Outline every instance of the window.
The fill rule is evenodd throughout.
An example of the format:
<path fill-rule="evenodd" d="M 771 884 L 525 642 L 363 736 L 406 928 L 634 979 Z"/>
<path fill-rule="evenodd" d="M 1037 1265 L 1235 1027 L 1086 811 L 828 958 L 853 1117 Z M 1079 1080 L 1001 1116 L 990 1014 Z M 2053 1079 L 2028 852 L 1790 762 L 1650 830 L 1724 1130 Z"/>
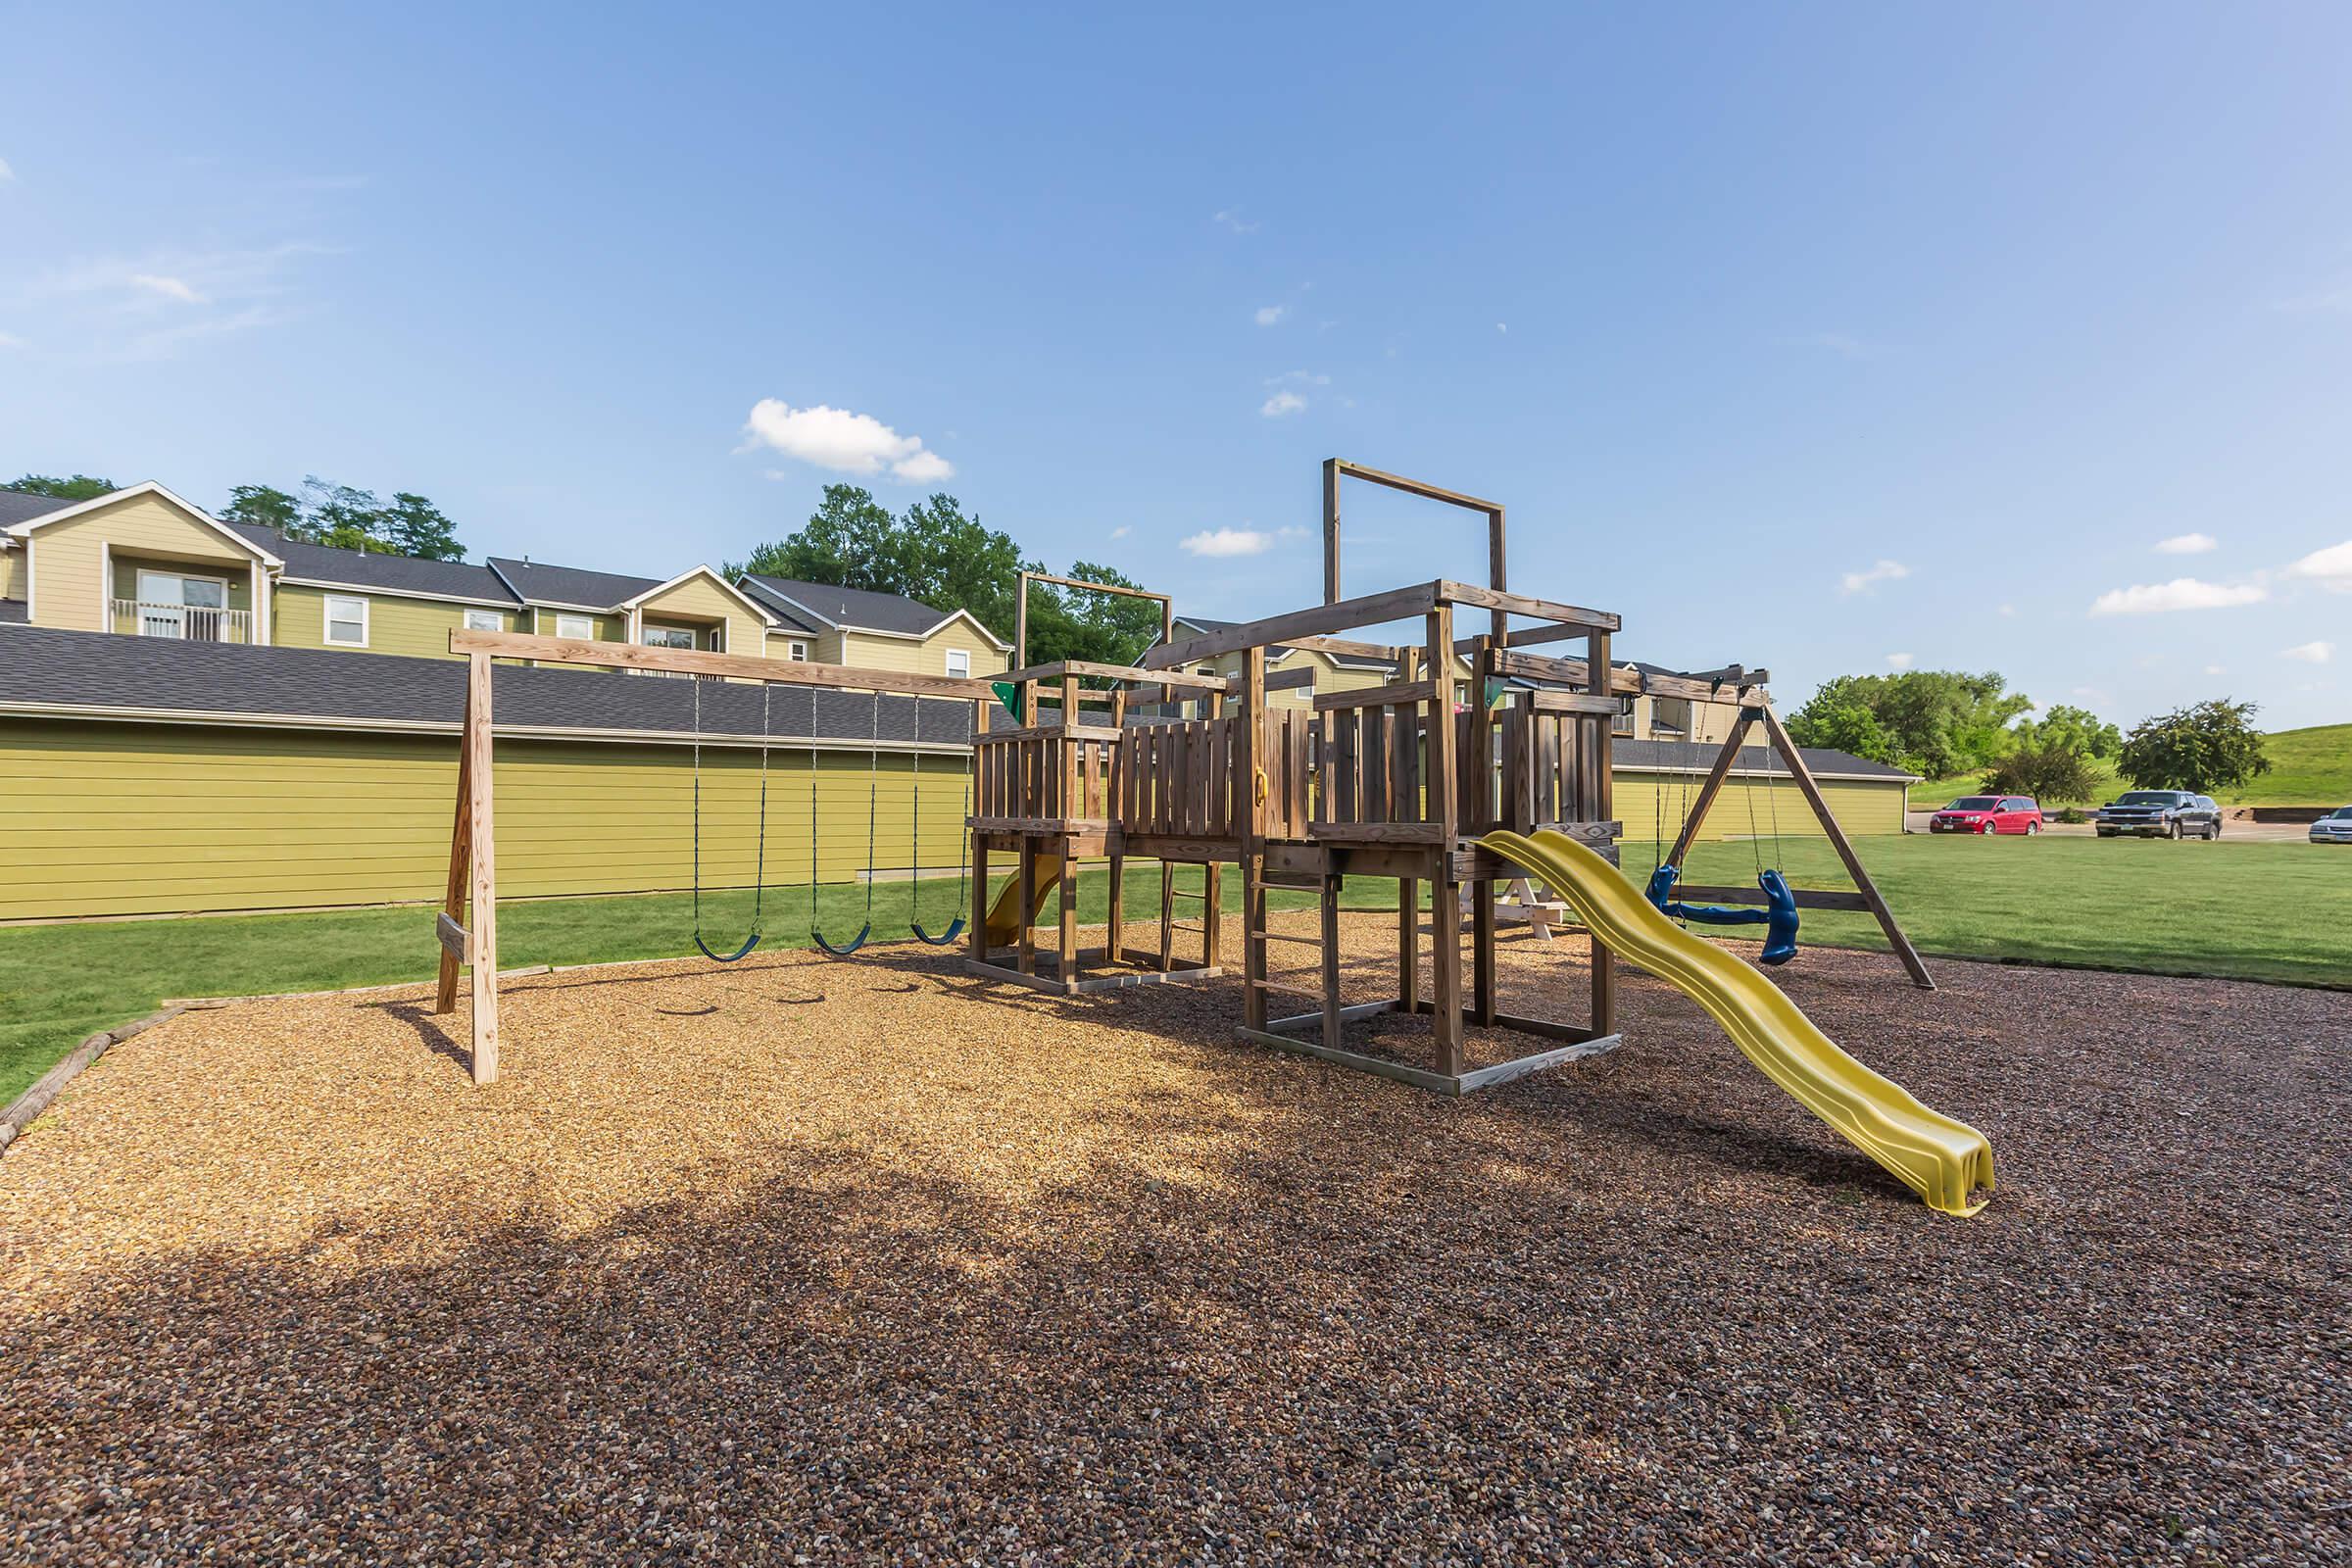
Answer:
<path fill-rule="evenodd" d="M 970 678 L 970 655 L 968 651 L 952 649 L 946 652 L 945 670 L 950 677 Z"/>
<path fill-rule="evenodd" d="M 470 631 L 499 632 L 505 630 L 505 618 L 503 612 L 492 610 L 470 610 L 465 611 L 465 628 Z"/>
<path fill-rule="evenodd" d="M 227 611 L 226 584 L 223 579 L 143 569 L 136 571 L 136 599 L 129 608 L 139 635 L 209 641 L 224 641 L 224 623 L 231 618 Z"/>
<path fill-rule="evenodd" d="M 1638 698 L 1634 695 L 1621 695 L 1618 700 L 1618 712 L 1611 732 L 1618 736 L 1633 736 L 1636 732 L 1636 709 Z"/>
<path fill-rule="evenodd" d="M 690 629 L 659 626 L 649 626 L 644 629 L 643 640 L 647 646 L 676 649 L 691 651 L 696 647 L 695 635 Z"/>
<path fill-rule="evenodd" d="M 324 602 L 324 642 L 334 646 L 367 647 L 368 640 L 368 602 L 365 597 L 329 595 Z"/>
<path fill-rule="evenodd" d="M 790 662 L 805 662 L 809 661 L 809 645 L 804 640 L 793 640 L 787 643 L 787 657 Z"/>
<path fill-rule="evenodd" d="M 556 634 L 561 637 L 585 640 L 592 640 L 594 636 L 594 624 L 592 615 L 560 612 L 556 617 Z"/>

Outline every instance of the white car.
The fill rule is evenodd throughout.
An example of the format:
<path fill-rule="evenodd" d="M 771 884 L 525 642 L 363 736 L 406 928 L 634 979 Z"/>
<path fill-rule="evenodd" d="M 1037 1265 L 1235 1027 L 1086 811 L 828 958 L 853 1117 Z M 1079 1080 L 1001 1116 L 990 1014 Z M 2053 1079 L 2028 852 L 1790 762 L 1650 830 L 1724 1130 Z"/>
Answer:
<path fill-rule="evenodd" d="M 2352 804 L 2340 808 L 2312 824 L 2309 831 L 2309 841 L 2315 844 L 2352 844 Z"/>

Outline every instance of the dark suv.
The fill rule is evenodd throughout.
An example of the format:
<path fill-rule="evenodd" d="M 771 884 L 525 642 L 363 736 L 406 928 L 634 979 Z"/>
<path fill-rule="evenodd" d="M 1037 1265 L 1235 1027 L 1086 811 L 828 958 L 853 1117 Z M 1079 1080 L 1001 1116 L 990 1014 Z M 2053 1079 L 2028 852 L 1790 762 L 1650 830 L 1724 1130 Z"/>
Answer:
<path fill-rule="evenodd" d="M 2137 790 L 2127 792 L 2095 813 L 2096 832 L 2099 837 L 2125 836 L 2218 839 L 2222 831 L 2222 810 L 2211 798 L 2182 791 L 2159 790 Z"/>

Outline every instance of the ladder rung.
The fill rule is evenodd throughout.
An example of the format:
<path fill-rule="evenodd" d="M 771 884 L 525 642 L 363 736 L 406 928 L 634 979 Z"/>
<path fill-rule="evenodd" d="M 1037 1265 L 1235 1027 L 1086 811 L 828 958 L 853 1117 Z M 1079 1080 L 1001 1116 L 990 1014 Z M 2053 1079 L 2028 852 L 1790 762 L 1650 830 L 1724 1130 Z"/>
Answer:
<path fill-rule="evenodd" d="M 1305 946 L 1320 948 L 1322 944 L 1319 938 L 1266 931 L 1255 933 L 1257 940 L 1289 943 Z"/>

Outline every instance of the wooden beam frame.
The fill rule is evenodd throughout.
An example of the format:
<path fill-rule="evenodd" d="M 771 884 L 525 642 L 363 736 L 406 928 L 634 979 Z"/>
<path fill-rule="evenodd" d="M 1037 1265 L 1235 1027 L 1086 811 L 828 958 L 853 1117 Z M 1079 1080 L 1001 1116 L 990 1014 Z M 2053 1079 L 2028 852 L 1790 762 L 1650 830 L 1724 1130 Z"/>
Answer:
<path fill-rule="evenodd" d="M 1935 981 L 1831 810 L 1805 760 L 1767 702 L 1745 704 L 1718 755 L 1664 862 L 1680 867 L 1738 759 L 1752 726 L 1762 724 L 1773 747 L 1783 755 L 1789 773 L 1854 883 L 1856 892 L 1849 895 L 1831 890 L 1794 890 L 1800 907 L 1864 908 L 1873 914 L 1916 987 L 1936 990 Z M 1716 903 L 1761 903 L 1760 897 L 1743 893 L 1735 898 L 1719 888 L 1694 888 L 1688 891 Z"/>

